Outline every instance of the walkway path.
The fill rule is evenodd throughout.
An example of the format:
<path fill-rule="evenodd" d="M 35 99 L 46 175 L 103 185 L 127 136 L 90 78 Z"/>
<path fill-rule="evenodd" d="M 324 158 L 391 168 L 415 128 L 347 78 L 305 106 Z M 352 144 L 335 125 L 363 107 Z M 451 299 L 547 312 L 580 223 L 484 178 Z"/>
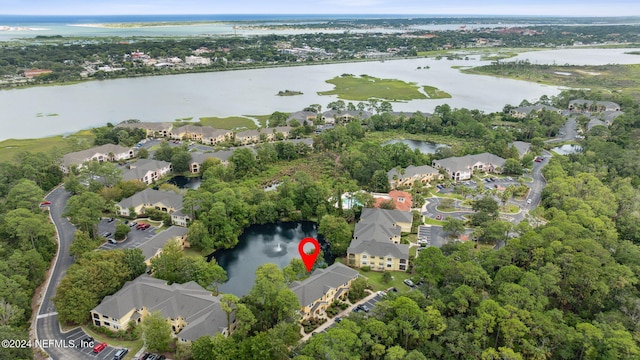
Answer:
<path fill-rule="evenodd" d="M 311 333 L 307 334 L 304 333 L 304 329 L 301 330 L 301 334 L 303 334 L 303 338 L 299 341 L 306 342 L 313 334 L 321 332 L 329 327 L 334 324 L 334 319 L 337 317 L 345 317 L 355 309 L 359 304 L 363 304 L 377 295 L 377 292 L 371 292 L 370 290 L 366 290 L 371 293 L 364 298 L 360 300 L 346 309 L 342 311 L 332 318 L 329 318 L 328 320 L 313 331 Z"/>

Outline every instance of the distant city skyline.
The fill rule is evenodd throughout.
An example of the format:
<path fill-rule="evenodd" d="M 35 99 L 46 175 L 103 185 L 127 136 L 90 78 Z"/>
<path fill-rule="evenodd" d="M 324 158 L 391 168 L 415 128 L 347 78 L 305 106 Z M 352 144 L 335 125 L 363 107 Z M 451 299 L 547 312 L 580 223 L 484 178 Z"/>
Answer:
<path fill-rule="evenodd" d="M 486 0 L 482 1 L 472 0 L 455 0 L 447 2 L 428 0 L 317 0 L 313 2 L 307 2 L 300 0 L 243 0 L 237 1 L 177 0 L 0 0 L 0 15 L 144 15 L 197 14 L 209 15 L 236 14 L 365 14 L 394 15 L 398 14 L 419 15 L 506 15 L 581 16 L 599 17 L 640 15 L 640 0 L 613 0 L 609 1 L 577 0 L 554 1 L 550 0 Z"/>

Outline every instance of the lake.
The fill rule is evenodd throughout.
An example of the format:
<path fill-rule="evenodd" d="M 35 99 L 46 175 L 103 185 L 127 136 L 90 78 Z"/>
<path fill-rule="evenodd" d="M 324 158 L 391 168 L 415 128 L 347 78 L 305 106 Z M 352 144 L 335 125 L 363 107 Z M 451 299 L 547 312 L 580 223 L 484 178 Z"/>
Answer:
<path fill-rule="evenodd" d="M 168 180 L 167 183 L 175 185 L 181 189 L 197 189 L 200 187 L 202 180 L 200 177 L 187 177 L 179 175 L 180 176 L 175 176 Z"/>
<path fill-rule="evenodd" d="M 560 88 L 529 82 L 488 76 L 464 74 L 451 66 L 477 66 L 491 63 L 478 60 L 437 60 L 432 58 L 301 66 L 132 78 L 86 82 L 72 85 L 0 90 L 0 124 L 3 130 L 0 134 L 0 141 L 9 138 L 34 138 L 74 132 L 79 130 L 130 119 L 159 122 L 188 117 L 252 115 L 270 114 L 275 111 L 292 112 L 300 110 L 311 104 L 320 104 L 325 108 L 328 103 L 337 100 L 336 96 L 321 96 L 316 92 L 334 89 L 325 81 L 343 73 L 364 74 L 381 78 L 398 79 L 423 85 L 434 86 L 453 95 L 450 99 L 424 99 L 392 104 L 395 111 L 419 111 L 432 113 L 437 105 L 448 104 L 454 108 L 478 109 L 487 112 L 502 111 L 505 104 L 518 104 L 524 99 L 535 101 L 542 95 L 553 96 L 559 94 Z M 640 63 L 640 56 L 622 54 L 630 49 L 605 49 L 611 53 L 606 59 L 600 58 L 604 64 L 632 60 Z M 557 64 L 579 60 L 573 51 L 559 50 L 544 53 L 554 54 Z M 275 94 L 284 89 L 302 91 L 303 95 L 282 97 Z M 590 49 L 580 55 L 588 59 L 590 50 L 599 55 L 602 49 Z M 542 51 L 525 54 L 529 56 L 539 56 Z M 57 116 L 43 116 L 43 114 L 57 114 Z"/>
<path fill-rule="evenodd" d="M 382 144 L 382 146 L 397 143 L 403 143 L 413 150 L 417 149 L 421 152 L 425 154 L 433 154 L 440 148 L 449 146 L 445 144 L 439 144 L 431 142 L 422 141 L 414 140 L 392 140 Z"/>
<path fill-rule="evenodd" d="M 219 286 L 219 290 L 224 293 L 230 293 L 240 296 L 246 295 L 253 286 L 255 279 L 255 273 L 258 267 L 266 263 L 273 263 L 282 268 L 290 263 L 292 258 L 299 258 L 298 247 L 299 241 L 306 237 L 312 237 L 318 239 L 323 249 L 325 256 L 324 260 L 330 265 L 336 260 L 331 256 L 325 240 L 317 235 L 317 224 L 313 222 L 285 222 L 261 225 L 254 225 L 246 229 L 240 237 L 237 246 L 232 249 L 218 251 L 212 254 L 220 266 L 226 270 L 229 280 L 225 283 Z"/>
<path fill-rule="evenodd" d="M 553 151 L 560 155 L 567 155 L 582 152 L 583 148 L 581 146 L 572 144 L 566 144 L 561 146 L 552 148 L 551 151 Z"/>

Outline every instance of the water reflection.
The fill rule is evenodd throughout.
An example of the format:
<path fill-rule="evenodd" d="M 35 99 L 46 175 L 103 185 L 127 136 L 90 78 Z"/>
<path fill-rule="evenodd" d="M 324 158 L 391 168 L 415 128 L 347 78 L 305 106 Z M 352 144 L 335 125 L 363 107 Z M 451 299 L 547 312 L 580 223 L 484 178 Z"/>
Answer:
<path fill-rule="evenodd" d="M 560 155 L 567 155 L 582 152 L 583 148 L 581 146 L 573 144 L 566 144 L 561 146 L 552 148 L 551 151 L 552 151 Z"/>
<path fill-rule="evenodd" d="M 238 245 L 233 249 L 218 251 L 210 255 L 226 270 L 229 280 L 218 288 L 221 292 L 234 294 L 240 296 L 246 295 L 253 285 L 255 278 L 255 272 L 260 265 L 267 263 L 273 263 L 281 267 L 287 266 L 292 258 L 299 258 L 298 249 L 299 241 L 306 237 L 313 237 L 318 239 L 324 252 L 324 261 L 328 264 L 332 264 L 335 260 L 330 254 L 328 246 L 322 237 L 317 235 L 317 225 L 312 222 L 283 222 L 271 224 L 254 225 L 246 229 L 244 233 L 240 236 Z"/>
<path fill-rule="evenodd" d="M 414 140 L 390 140 L 392 141 L 385 142 L 382 146 L 397 143 L 402 143 L 407 145 L 412 150 L 418 149 L 421 152 L 425 154 L 434 154 L 438 149 L 444 147 L 449 146 L 445 144 L 440 144 L 431 142 Z"/>

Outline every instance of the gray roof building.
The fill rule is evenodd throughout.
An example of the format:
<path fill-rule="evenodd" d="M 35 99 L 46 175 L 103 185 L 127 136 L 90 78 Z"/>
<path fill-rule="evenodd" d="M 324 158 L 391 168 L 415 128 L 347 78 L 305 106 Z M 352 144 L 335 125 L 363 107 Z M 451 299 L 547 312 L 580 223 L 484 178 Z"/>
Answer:
<path fill-rule="evenodd" d="M 134 152 L 133 149 L 113 144 L 105 144 L 85 150 L 69 153 L 63 156 L 62 163 L 67 168 L 74 165 L 80 165 L 85 162 L 93 160 L 102 161 L 115 161 L 123 159 L 127 159 L 133 157 Z M 112 158 L 109 154 L 113 154 Z"/>
<path fill-rule="evenodd" d="M 460 171 L 465 171 L 472 170 L 476 164 L 482 164 L 484 168 L 487 165 L 491 165 L 495 167 L 503 167 L 506 160 L 496 155 L 488 153 L 480 153 L 482 154 L 468 155 L 460 157 L 454 157 L 433 161 L 434 166 L 440 167 L 454 173 Z"/>
<path fill-rule="evenodd" d="M 358 271 L 352 269 L 340 263 L 337 262 L 325 269 L 316 269 L 309 278 L 302 281 L 295 281 L 288 287 L 297 295 L 299 303 L 303 306 L 311 304 L 322 297 L 331 289 L 335 289 L 347 283 L 351 280 L 359 277 Z"/>
<path fill-rule="evenodd" d="M 579 110 L 596 111 L 620 111 L 620 105 L 616 103 L 608 101 L 598 101 L 582 99 L 577 99 L 569 101 L 569 110 L 574 110 L 581 111 Z"/>
<path fill-rule="evenodd" d="M 179 338 L 192 341 L 202 336 L 223 332 L 227 327 L 226 313 L 221 309 L 219 298 L 213 295 L 195 282 L 168 285 L 166 281 L 153 278 L 145 274 L 127 283 L 115 294 L 105 297 L 98 306 L 91 311 L 115 319 L 121 319 L 133 310 L 137 312 L 144 308 L 149 312 L 160 311 L 163 317 L 169 319 L 183 318 L 186 325 L 178 335 Z"/>
<path fill-rule="evenodd" d="M 220 151 L 204 153 L 198 152 L 191 153 L 192 160 L 190 161 L 193 163 L 197 163 L 202 164 L 206 159 L 211 158 L 216 158 L 224 162 L 229 161 L 230 157 L 233 155 L 234 151 L 232 150 L 223 150 L 225 151 Z"/>
<path fill-rule="evenodd" d="M 296 120 L 301 124 L 303 124 L 305 120 L 306 121 L 312 121 L 316 118 L 318 114 L 314 112 L 310 111 L 298 111 L 290 114 L 286 121 L 288 125 L 289 123 L 290 125 L 291 120 Z"/>
<path fill-rule="evenodd" d="M 543 110 L 555 112 L 560 112 L 560 109 L 550 106 L 542 104 L 534 104 L 536 105 L 517 107 L 511 110 L 511 114 L 523 114 L 528 115 L 532 113 L 533 112 L 539 112 Z"/>
<path fill-rule="evenodd" d="M 526 142 L 520 141 L 515 141 L 510 144 L 510 145 L 514 147 L 515 147 L 518 152 L 518 153 L 521 158 L 530 151 L 531 144 Z"/>
<path fill-rule="evenodd" d="M 372 256 L 385 257 L 392 257 L 402 259 L 408 259 L 409 255 L 409 245 L 405 244 L 398 244 L 387 241 L 367 240 L 352 240 L 352 241 L 347 251 L 348 254 L 366 253 Z"/>
<path fill-rule="evenodd" d="M 388 172 L 388 177 L 389 181 L 394 180 L 394 175 L 398 179 L 412 178 L 412 177 L 421 175 L 426 174 L 439 174 L 438 170 L 428 165 L 416 166 L 411 165 L 404 169 L 404 175 L 396 168 L 394 168 Z"/>
<path fill-rule="evenodd" d="M 183 195 L 174 193 L 175 192 L 162 191 L 148 188 L 129 197 L 122 200 L 118 203 L 118 206 L 123 209 L 127 209 L 131 207 L 135 208 L 141 205 L 148 206 L 153 206 L 153 204 L 161 203 L 166 206 L 170 206 L 176 210 L 182 208 Z"/>
<path fill-rule="evenodd" d="M 363 208 L 362 210 L 360 222 L 358 223 L 368 223 L 373 222 L 384 226 L 393 227 L 400 223 L 412 223 L 413 219 L 413 214 L 410 212 L 401 211 L 397 210 L 390 210 L 374 208 Z"/>
<path fill-rule="evenodd" d="M 354 229 L 354 240 L 388 241 L 393 243 L 393 239 L 401 237 L 401 227 L 394 225 L 384 224 L 373 222 L 361 222 L 363 221 L 357 223 Z"/>
<path fill-rule="evenodd" d="M 129 169 L 124 171 L 122 177 L 123 180 L 139 180 L 145 177 L 148 172 L 161 172 L 162 169 L 171 169 L 171 163 L 163 161 L 148 159 L 140 159 L 135 162 L 130 164 L 129 165 Z M 163 174 L 158 174 L 158 176 L 165 175 Z"/>
<path fill-rule="evenodd" d="M 155 235 L 145 242 L 139 246 L 144 256 L 145 260 L 147 260 L 153 257 L 166 245 L 168 241 L 180 237 L 182 237 L 188 233 L 188 229 L 183 227 L 176 226 L 172 226 L 167 229 Z"/>

